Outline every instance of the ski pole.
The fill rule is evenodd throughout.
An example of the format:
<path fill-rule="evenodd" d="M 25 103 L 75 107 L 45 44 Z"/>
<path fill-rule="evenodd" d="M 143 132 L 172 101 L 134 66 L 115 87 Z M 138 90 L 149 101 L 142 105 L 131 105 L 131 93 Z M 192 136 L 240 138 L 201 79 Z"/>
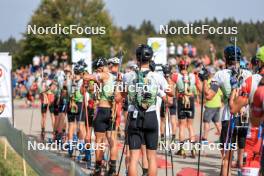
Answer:
<path fill-rule="evenodd" d="M 199 143 L 201 146 L 202 131 L 202 124 L 203 114 L 203 110 L 204 106 L 203 108 L 204 98 L 204 85 L 205 87 L 204 83 L 205 84 L 203 81 L 202 86 L 202 92 L 201 103 L 201 107 L 200 122 L 200 126 L 199 139 Z M 198 154 L 198 167 L 197 176 L 201 175 L 200 174 L 200 161 L 201 153 L 201 149 L 199 149 Z"/>
<path fill-rule="evenodd" d="M 170 125 L 172 121 L 171 119 L 170 112 L 171 111 L 168 111 L 168 115 L 169 125 L 169 136 L 171 136 L 171 131 L 172 133 Z M 172 176 L 174 176 L 174 172 L 173 159 L 171 147 L 170 149 L 169 147 L 171 155 L 170 158 L 171 156 L 172 171 L 171 169 L 172 173 Z M 171 141 L 170 142 L 171 144 Z"/>

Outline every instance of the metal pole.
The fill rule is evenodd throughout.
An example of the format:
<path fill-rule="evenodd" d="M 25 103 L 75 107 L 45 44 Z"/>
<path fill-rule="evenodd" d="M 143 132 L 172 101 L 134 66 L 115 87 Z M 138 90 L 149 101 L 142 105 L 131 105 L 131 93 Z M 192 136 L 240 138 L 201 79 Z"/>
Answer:
<path fill-rule="evenodd" d="M 11 100 L 12 104 L 12 125 L 15 129 L 15 125 L 14 112 L 14 101 L 13 92 L 12 79 L 13 81 L 12 74 L 12 70 L 10 70 L 10 78 L 11 92 L 11 96 L 12 102 Z"/>

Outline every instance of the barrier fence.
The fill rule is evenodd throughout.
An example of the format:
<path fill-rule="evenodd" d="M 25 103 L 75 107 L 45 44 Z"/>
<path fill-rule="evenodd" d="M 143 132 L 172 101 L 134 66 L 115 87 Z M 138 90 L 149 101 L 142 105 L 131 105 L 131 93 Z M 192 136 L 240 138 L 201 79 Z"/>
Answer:
<path fill-rule="evenodd" d="M 26 176 L 25 162 L 27 162 L 31 167 L 38 175 L 53 176 L 63 175 L 64 176 L 82 176 L 86 175 L 78 165 L 73 161 L 67 158 L 65 158 L 49 151 L 43 150 L 28 150 L 28 143 L 31 142 L 32 144 L 34 139 L 26 135 L 20 130 L 18 130 L 11 125 L 9 120 L 3 117 L 0 121 L 0 136 L 6 137 L 7 140 L 13 149 L 20 155 L 23 160 L 24 170 L 24 176 Z"/>

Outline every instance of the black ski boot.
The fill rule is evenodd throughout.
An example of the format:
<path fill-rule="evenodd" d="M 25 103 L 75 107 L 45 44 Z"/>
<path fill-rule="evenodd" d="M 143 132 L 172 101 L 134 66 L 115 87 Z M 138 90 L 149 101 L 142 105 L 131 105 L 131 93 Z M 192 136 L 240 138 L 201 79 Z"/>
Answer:
<path fill-rule="evenodd" d="M 160 141 L 161 142 L 165 142 L 165 138 L 164 134 L 161 134 Z"/>
<path fill-rule="evenodd" d="M 107 172 L 107 176 L 116 176 L 116 160 L 110 160 L 109 165 L 109 171 Z"/>
<path fill-rule="evenodd" d="M 185 159 L 186 157 L 186 153 L 183 147 L 183 143 L 184 145 L 183 141 L 180 145 L 180 149 L 174 154 L 181 156 Z"/>
<path fill-rule="evenodd" d="M 41 131 L 41 140 L 44 141 L 45 139 L 45 128 L 42 128 Z"/>
<path fill-rule="evenodd" d="M 148 169 L 146 168 L 142 168 L 142 173 L 143 171 L 142 176 L 148 176 Z"/>
<path fill-rule="evenodd" d="M 196 154 L 197 154 L 195 146 L 195 142 L 191 142 L 192 144 L 191 157 L 192 158 L 196 158 Z"/>
<path fill-rule="evenodd" d="M 95 167 L 94 174 L 92 175 L 97 176 L 101 176 L 102 174 L 102 169 L 101 171 L 102 167 L 102 161 L 97 161 Z"/>

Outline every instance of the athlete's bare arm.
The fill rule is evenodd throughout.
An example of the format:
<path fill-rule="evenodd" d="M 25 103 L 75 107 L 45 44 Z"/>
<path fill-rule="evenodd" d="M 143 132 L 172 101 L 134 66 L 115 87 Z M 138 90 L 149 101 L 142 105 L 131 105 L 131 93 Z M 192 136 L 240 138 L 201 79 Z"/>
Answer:
<path fill-rule="evenodd" d="M 98 83 L 103 82 L 109 78 L 109 75 L 106 73 L 97 73 L 95 74 L 90 74 L 85 76 L 85 79 L 88 80 L 92 80 Z"/>
<path fill-rule="evenodd" d="M 241 109 L 242 107 L 246 106 L 249 102 L 248 103 L 248 98 L 245 96 L 239 96 L 239 89 L 234 89 L 231 94 L 229 103 L 230 107 L 231 114 L 232 113 L 238 113 Z"/>
<path fill-rule="evenodd" d="M 212 100 L 215 95 L 216 95 L 217 91 L 213 90 L 214 89 L 209 88 L 207 83 L 206 82 L 204 86 L 205 88 L 205 96 L 206 100 Z"/>
<path fill-rule="evenodd" d="M 202 89 L 203 85 L 201 84 L 204 84 L 204 93 L 206 100 L 210 100 L 216 95 L 218 88 L 219 87 L 214 86 L 216 87 L 209 88 L 207 80 L 203 81 L 204 82 L 200 81 L 196 84 L 196 86 L 198 90 L 198 91 L 202 93 L 203 89 L 202 91 L 203 87 Z"/>
<path fill-rule="evenodd" d="M 169 87 L 168 85 L 168 89 L 165 90 L 165 92 L 169 97 L 173 97 L 174 96 L 173 91 L 174 91 L 174 87 L 175 83 L 172 81 L 170 77 L 169 77 L 165 80 L 167 80 Z"/>

